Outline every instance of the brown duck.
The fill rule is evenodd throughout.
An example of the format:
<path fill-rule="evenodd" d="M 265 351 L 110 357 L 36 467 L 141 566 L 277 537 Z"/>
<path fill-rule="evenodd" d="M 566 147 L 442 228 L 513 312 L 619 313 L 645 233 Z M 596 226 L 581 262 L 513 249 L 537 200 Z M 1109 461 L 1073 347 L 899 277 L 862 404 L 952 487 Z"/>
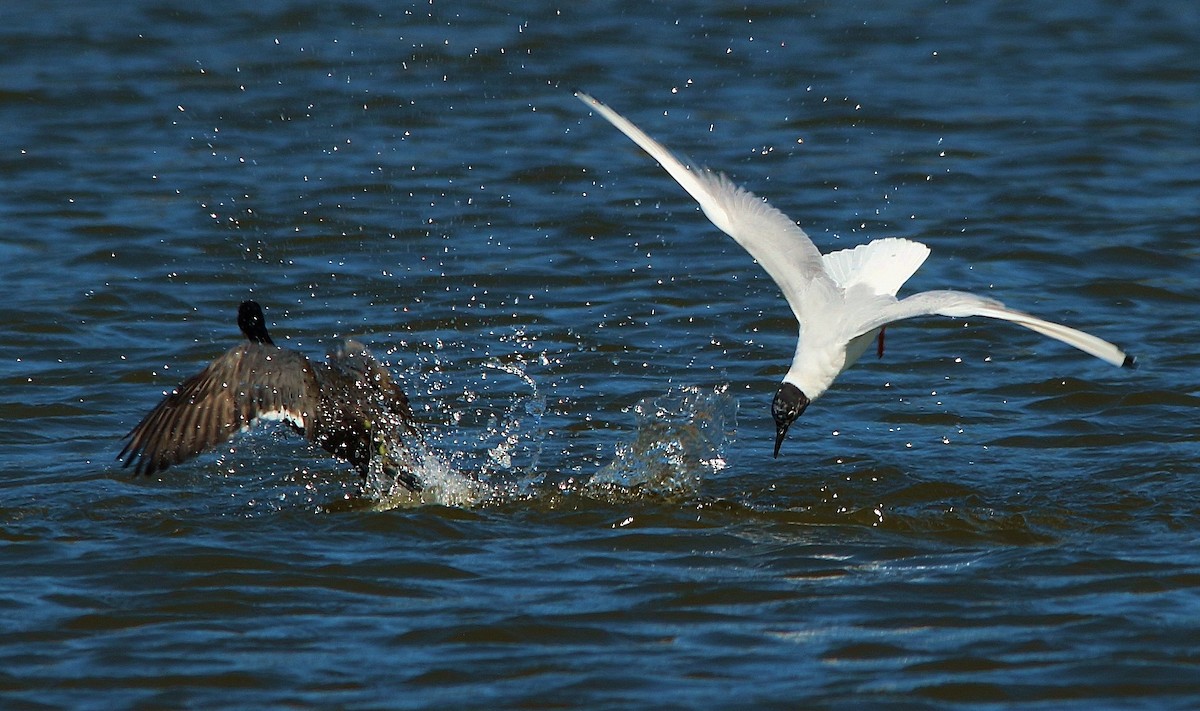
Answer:
<path fill-rule="evenodd" d="M 126 467 L 134 464 L 135 473 L 149 476 L 187 460 L 264 421 L 282 421 L 331 454 L 354 465 L 365 481 L 372 458 L 380 456 L 384 472 L 412 491 L 421 491 L 421 482 L 409 471 L 401 469 L 391 454 L 404 436 L 417 434 L 407 397 L 384 369 L 362 345 L 350 339 L 324 363 L 315 363 L 299 352 L 276 346 L 269 335 L 261 307 L 254 301 L 243 301 L 238 309 L 238 324 L 247 341 L 233 347 L 170 393 L 124 437 L 128 440 L 118 457 Z"/>

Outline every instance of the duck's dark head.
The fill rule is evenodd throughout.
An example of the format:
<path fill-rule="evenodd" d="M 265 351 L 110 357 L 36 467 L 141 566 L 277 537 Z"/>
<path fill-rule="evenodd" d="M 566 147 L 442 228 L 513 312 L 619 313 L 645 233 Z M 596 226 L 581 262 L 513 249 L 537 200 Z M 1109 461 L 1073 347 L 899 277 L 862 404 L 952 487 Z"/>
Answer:
<path fill-rule="evenodd" d="M 269 345 L 274 345 L 266 327 L 263 312 L 259 304 L 251 299 L 240 303 L 238 314 L 238 325 L 245 337 L 252 342 Z"/>
<path fill-rule="evenodd" d="M 777 391 L 772 404 L 772 414 L 776 424 L 776 437 L 773 455 L 777 458 L 783 441 L 790 426 L 805 410 L 810 403 L 809 398 L 796 386 L 788 382 L 783 382 Z"/>

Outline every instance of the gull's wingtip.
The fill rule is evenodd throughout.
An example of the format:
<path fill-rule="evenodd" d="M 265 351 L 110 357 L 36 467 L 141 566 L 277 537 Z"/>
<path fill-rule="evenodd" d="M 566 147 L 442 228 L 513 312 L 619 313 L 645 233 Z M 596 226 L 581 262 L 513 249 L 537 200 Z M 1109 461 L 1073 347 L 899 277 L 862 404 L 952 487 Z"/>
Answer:
<path fill-rule="evenodd" d="M 1123 368 L 1136 369 L 1138 366 L 1138 362 L 1136 357 L 1128 354 L 1126 354 L 1121 366 Z"/>

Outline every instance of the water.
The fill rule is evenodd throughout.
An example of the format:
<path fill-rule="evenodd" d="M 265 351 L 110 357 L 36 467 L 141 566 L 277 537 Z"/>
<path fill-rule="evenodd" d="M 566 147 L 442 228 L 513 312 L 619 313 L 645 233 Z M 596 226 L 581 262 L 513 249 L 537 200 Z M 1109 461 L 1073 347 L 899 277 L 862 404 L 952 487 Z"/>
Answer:
<path fill-rule="evenodd" d="M 318 707 L 643 706 L 1190 708 L 1200 705 L 1200 498 L 1196 326 L 1200 209 L 1200 23 L 1191 3 L 844 3 L 670 6 L 640 2 L 492 9 L 433 4 L 264 2 L 44 4 L 5 8 L 0 52 L 0 295 L 6 306 L 0 343 L 0 695 L 11 707 Z M 800 221 L 825 251 L 891 235 L 922 240 L 934 251 L 909 288 L 967 288 L 1098 333 L 1139 355 L 1139 371 L 1118 370 L 1018 328 L 935 318 L 891 328 L 884 359 L 866 358 L 805 414 L 774 461 L 768 404 L 794 345 L 794 323 L 773 284 L 649 159 L 570 96 L 576 86 L 613 105 L 671 147 L 726 172 Z M 317 358 L 348 335 L 367 342 L 402 380 L 425 426 L 425 501 L 403 500 L 379 485 L 360 493 L 354 473 L 282 431 L 261 431 L 153 480 L 133 479 L 113 462 L 121 437 L 166 391 L 236 340 L 236 303 L 250 295 L 263 303 L 276 338 Z"/>

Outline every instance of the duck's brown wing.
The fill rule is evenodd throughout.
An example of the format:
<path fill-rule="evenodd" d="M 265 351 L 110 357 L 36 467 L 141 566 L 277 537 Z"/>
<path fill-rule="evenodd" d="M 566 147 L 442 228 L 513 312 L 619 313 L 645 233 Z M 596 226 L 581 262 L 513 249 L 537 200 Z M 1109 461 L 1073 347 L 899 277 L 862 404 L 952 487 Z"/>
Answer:
<path fill-rule="evenodd" d="M 390 425 L 398 426 L 411 435 L 416 432 L 413 414 L 406 394 L 395 382 L 386 368 L 378 362 L 365 346 L 355 340 L 347 340 L 344 345 L 329 357 L 328 377 L 341 383 L 340 387 L 328 389 L 344 394 L 342 408 L 364 415 L 373 420 L 379 420 L 383 414 Z"/>
<path fill-rule="evenodd" d="M 151 475 L 172 465 L 183 462 L 223 442 L 237 432 L 247 429 L 260 420 L 283 420 L 310 436 L 318 396 L 316 380 L 309 360 L 299 353 L 264 344 L 245 343 L 229 350 L 196 375 L 187 379 L 152 410 L 126 437 L 128 441 L 118 456 L 125 466 L 134 465 L 137 474 Z"/>
<path fill-rule="evenodd" d="M 314 366 L 320 393 L 314 429 L 316 443 L 336 456 L 352 463 L 363 477 L 367 476 L 372 461 L 378 456 L 385 471 L 401 484 L 414 492 L 422 490 L 421 482 L 393 458 L 395 447 L 405 447 L 403 436 L 418 434 L 407 398 L 385 368 L 359 343 L 349 340 L 343 348 L 330 355 L 328 363 Z"/>

